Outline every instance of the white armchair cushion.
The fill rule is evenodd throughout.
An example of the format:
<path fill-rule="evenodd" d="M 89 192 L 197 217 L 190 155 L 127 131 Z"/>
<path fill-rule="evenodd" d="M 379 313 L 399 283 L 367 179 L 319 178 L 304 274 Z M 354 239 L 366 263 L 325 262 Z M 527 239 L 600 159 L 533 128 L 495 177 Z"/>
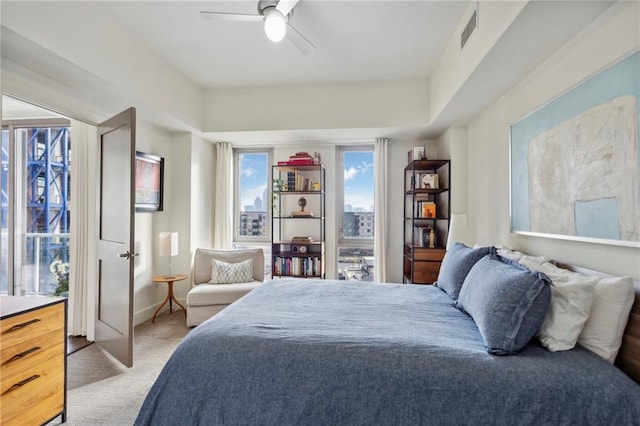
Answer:
<path fill-rule="evenodd" d="M 212 259 L 212 266 L 211 279 L 208 283 L 215 284 L 225 284 L 244 283 L 253 281 L 253 262 L 251 258 L 237 263 L 228 263 L 220 260 Z"/>
<path fill-rule="evenodd" d="M 231 304 L 261 284 L 261 281 L 252 281 L 252 282 L 229 285 L 207 284 L 200 284 L 191 289 L 187 295 L 187 304 L 189 308 L 226 305 Z"/>

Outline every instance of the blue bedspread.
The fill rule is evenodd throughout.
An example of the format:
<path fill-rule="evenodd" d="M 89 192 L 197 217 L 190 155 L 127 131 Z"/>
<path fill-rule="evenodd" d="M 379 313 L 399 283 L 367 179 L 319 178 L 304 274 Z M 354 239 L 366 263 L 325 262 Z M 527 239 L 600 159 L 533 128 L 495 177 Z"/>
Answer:
<path fill-rule="evenodd" d="M 640 424 L 640 387 L 620 371 L 589 352 L 578 348 L 565 352 L 552 353 L 533 342 L 519 355 L 502 357 L 488 354 L 473 319 L 453 307 L 451 299 L 438 288 L 431 286 L 359 283 L 342 281 L 277 280 L 267 282 L 189 333 L 173 354 L 147 396 L 136 421 L 137 425 L 459 425 L 467 424 L 530 425 L 636 425 Z"/>

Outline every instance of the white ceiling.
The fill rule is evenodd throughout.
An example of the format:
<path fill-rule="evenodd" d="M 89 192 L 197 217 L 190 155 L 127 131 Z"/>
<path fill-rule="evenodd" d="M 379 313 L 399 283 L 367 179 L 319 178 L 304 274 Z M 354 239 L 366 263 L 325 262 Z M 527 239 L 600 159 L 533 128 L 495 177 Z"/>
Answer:
<path fill-rule="evenodd" d="M 439 0 L 302 0 L 295 6 L 291 24 L 318 48 L 306 57 L 286 40 L 277 45 L 267 40 L 260 23 L 211 21 L 202 18 L 199 11 L 257 14 L 257 0 L 213 1 L 204 2 L 155 0 L 84 2 L 43 2 L 2 0 L 2 25 L 23 36 L 22 30 L 36 14 L 40 22 L 52 22 L 46 31 L 55 31 L 55 12 L 73 15 L 74 23 L 90 22 L 90 17 L 114 18 L 127 35 L 136 35 L 143 43 L 131 39 L 131 46 L 152 51 L 202 89 L 341 83 L 414 79 L 428 81 L 446 46 L 457 34 L 472 1 Z M 434 138 L 450 125 L 464 124 L 516 84 L 610 5 L 610 1 L 532 1 L 511 26 L 437 117 L 422 127 L 256 131 L 234 131 L 203 134 L 206 139 L 252 144 L 297 141 L 369 141 L 377 137 L 412 139 Z M 72 64 L 87 47 L 82 45 L 82 32 L 77 34 L 79 44 L 59 46 L 50 56 L 43 55 L 49 42 L 42 25 L 32 25 L 23 37 L 39 31 L 45 36 L 32 46 L 21 42 L 1 52 L 20 52 L 33 47 L 23 66 L 28 70 L 32 58 L 54 61 L 57 71 L 69 69 L 85 72 L 82 65 L 75 68 L 63 67 L 65 63 Z M 86 104 L 107 108 L 106 91 L 119 87 L 118 78 L 128 78 L 115 62 L 109 84 L 103 84 L 103 75 L 83 78 L 79 72 L 69 74 L 75 93 L 87 96 L 86 84 L 98 89 Z M 32 117 L 41 113 L 28 112 L 23 105 L 3 99 L 3 118 L 15 118 L 21 114 Z M 113 43 L 110 34 L 99 33 L 105 43 Z M 154 123 L 168 123 L 167 116 L 160 116 Z M 158 73 L 169 71 L 159 66 Z M 149 56 L 141 52 L 141 61 Z M 56 7 L 42 7 L 43 3 Z M 58 61 L 58 54 L 66 61 Z"/>
<path fill-rule="evenodd" d="M 284 85 L 384 80 L 428 77 L 467 7 L 469 1 L 382 0 L 302 0 L 295 6 L 290 23 L 318 48 L 308 56 L 301 54 L 287 38 L 279 43 L 270 42 L 266 37 L 261 22 L 230 22 L 205 20 L 199 15 L 201 10 L 234 13 L 257 14 L 257 0 L 199 2 L 167 1 L 110 2 L 104 6 L 142 37 L 151 48 L 200 86 L 207 88 L 216 87 Z"/>

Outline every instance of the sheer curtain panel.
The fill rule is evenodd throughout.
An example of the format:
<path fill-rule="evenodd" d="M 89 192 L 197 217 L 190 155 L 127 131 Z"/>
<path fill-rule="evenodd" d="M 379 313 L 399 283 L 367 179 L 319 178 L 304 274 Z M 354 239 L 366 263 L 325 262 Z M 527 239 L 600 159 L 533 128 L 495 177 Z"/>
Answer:
<path fill-rule="evenodd" d="M 87 336 L 87 340 L 94 340 L 95 308 L 96 258 L 96 195 L 97 127 L 75 120 L 71 120 L 71 129 L 73 153 L 73 160 L 71 168 L 71 210 L 70 243 L 69 308 L 68 334 L 78 336 Z"/>
<path fill-rule="evenodd" d="M 221 142 L 216 144 L 216 174 L 214 216 L 214 248 L 219 249 L 231 249 L 233 245 L 233 155 L 231 143 Z"/>
<path fill-rule="evenodd" d="M 376 140 L 375 144 L 374 159 L 375 164 L 374 171 L 374 254 L 375 258 L 374 271 L 374 277 L 377 282 L 387 282 L 387 270 L 386 266 L 387 258 L 385 248 L 387 244 L 387 209 L 388 179 L 388 148 L 390 141 L 386 138 L 381 138 Z"/>

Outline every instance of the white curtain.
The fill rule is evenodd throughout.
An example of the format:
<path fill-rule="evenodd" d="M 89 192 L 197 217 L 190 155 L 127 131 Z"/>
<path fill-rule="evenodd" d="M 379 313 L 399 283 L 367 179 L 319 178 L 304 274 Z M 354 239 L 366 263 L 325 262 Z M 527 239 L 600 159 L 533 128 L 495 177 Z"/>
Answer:
<path fill-rule="evenodd" d="M 374 171 L 375 176 L 374 187 L 374 254 L 375 258 L 374 277 L 377 282 L 388 282 L 386 263 L 387 261 L 386 251 L 387 241 L 387 222 L 388 166 L 388 153 L 389 139 L 382 138 L 376 140 L 375 144 L 374 159 L 375 164 Z"/>
<path fill-rule="evenodd" d="M 96 269 L 96 235 L 95 231 L 96 211 L 96 195 L 97 127 L 75 120 L 71 120 L 72 159 L 71 168 L 71 196 L 70 259 L 68 329 L 69 335 L 87 336 L 88 340 L 94 340 Z"/>
<path fill-rule="evenodd" d="M 217 156 L 216 171 L 215 200 L 214 211 L 214 248 L 219 249 L 231 249 L 233 245 L 233 156 L 231 144 L 226 142 L 216 143 L 216 158 Z"/>

